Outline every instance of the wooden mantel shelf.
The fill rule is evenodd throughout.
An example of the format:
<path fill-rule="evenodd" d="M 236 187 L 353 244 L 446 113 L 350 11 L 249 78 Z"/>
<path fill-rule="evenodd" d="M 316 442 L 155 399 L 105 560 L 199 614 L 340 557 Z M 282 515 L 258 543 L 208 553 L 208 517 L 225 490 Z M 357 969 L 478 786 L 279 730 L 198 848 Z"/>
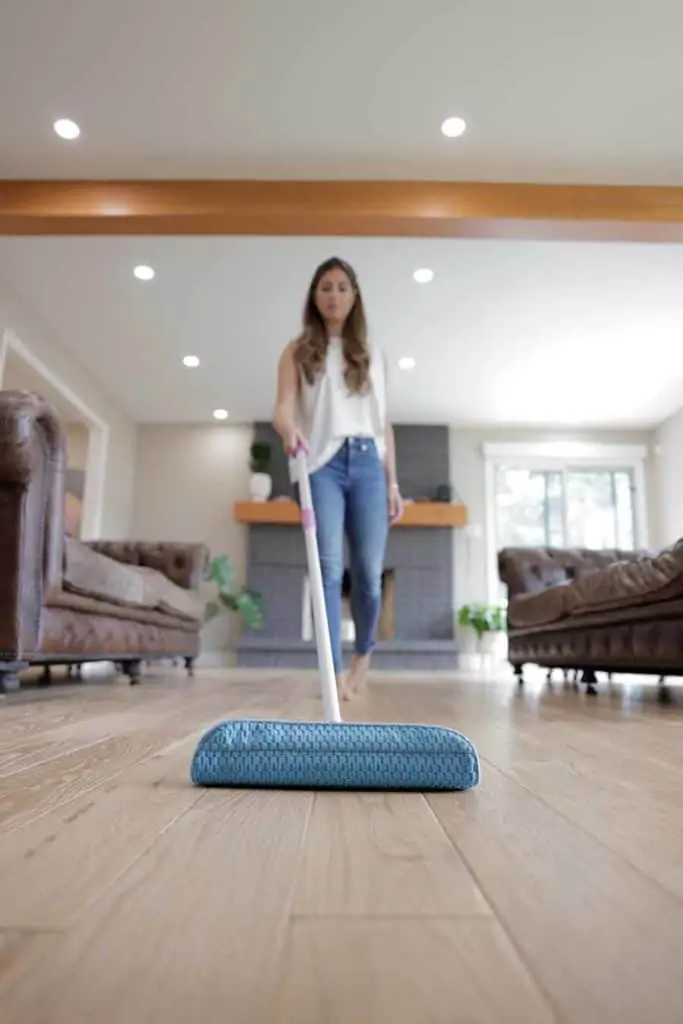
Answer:
<path fill-rule="evenodd" d="M 407 502 L 405 509 L 405 514 L 396 525 L 402 527 L 453 528 L 462 528 L 468 524 L 468 507 L 463 504 L 428 502 Z M 256 502 L 246 501 L 236 502 L 234 506 L 234 518 L 237 523 L 252 525 L 296 525 L 300 523 L 299 508 L 292 499 L 276 499 L 265 502 Z"/>

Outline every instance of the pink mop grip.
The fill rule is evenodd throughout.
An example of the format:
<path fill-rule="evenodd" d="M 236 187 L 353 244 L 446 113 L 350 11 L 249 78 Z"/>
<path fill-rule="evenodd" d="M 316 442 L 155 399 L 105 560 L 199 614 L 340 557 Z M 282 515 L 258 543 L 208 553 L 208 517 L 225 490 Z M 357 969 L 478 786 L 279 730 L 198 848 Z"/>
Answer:
<path fill-rule="evenodd" d="M 308 486 L 304 488 L 300 486 L 301 514 L 301 520 L 304 531 L 315 531 L 316 527 L 316 522 L 315 513 L 310 501 L 310 494 Z M 305 445 L 300 443 L 294 448 L 293 455 L 297 457 L 302 454 L 308 454 L 308 450 Z M 302 465 L 300 460 L 300 471 Z"/>
<path fill-rule="evenodd" d="M 314 510 L 311 508 L 302 508 L 301 513 L 301 518 L 304 531 L 305 530 L 316 530 L 316 520 Z"/>

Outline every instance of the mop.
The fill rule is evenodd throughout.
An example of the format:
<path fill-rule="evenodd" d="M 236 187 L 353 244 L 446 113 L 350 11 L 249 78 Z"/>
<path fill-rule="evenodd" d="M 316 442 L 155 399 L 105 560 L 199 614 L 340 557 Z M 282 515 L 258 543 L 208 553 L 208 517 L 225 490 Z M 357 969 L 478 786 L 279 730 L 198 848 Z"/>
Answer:
<path fill-rule="evenodd" d="M 193 756 L 190 773 L 192 782 L 197 786 L 246 788 L 426 791 L 468 790 L 479 782 L 479 759 L 473 744 L 459 732 L 442 726 L 413 724 L 345 723 L 341 718 L 325 604 L 313 506 L 305 450 L 299 449 L 296 454 L 302 523 L 305 539 L 320 679 L 324 721 L 228 719 L 210 728 L 200 739 Z"/>

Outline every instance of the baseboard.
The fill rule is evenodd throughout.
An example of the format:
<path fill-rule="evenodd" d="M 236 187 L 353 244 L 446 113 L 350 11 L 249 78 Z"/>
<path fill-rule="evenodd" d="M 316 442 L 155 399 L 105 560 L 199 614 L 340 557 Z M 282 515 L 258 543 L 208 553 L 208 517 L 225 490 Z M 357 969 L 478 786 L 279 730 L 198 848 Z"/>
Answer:
<path fill-rule="evenodd" d="M 238 664 L 235 650 L 221 649 L 218 650 L 203 651 L 196 660 L 195 665 L 197 669 L 222 668 L 234 667 Z"/>

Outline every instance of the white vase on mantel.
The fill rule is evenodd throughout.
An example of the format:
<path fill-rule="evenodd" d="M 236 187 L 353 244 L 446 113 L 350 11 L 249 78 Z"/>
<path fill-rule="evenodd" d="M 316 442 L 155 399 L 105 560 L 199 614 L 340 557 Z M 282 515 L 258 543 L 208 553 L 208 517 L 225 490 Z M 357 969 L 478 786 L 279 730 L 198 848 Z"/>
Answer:
<path fill-rule="evenodd" d="M 272 491 L 272 479 L 270 475 L 266 473 L 252 473 L 250 476 L 249 488 L 250 500 L 253 502 L 264 502 L 269 499 Z"/>

